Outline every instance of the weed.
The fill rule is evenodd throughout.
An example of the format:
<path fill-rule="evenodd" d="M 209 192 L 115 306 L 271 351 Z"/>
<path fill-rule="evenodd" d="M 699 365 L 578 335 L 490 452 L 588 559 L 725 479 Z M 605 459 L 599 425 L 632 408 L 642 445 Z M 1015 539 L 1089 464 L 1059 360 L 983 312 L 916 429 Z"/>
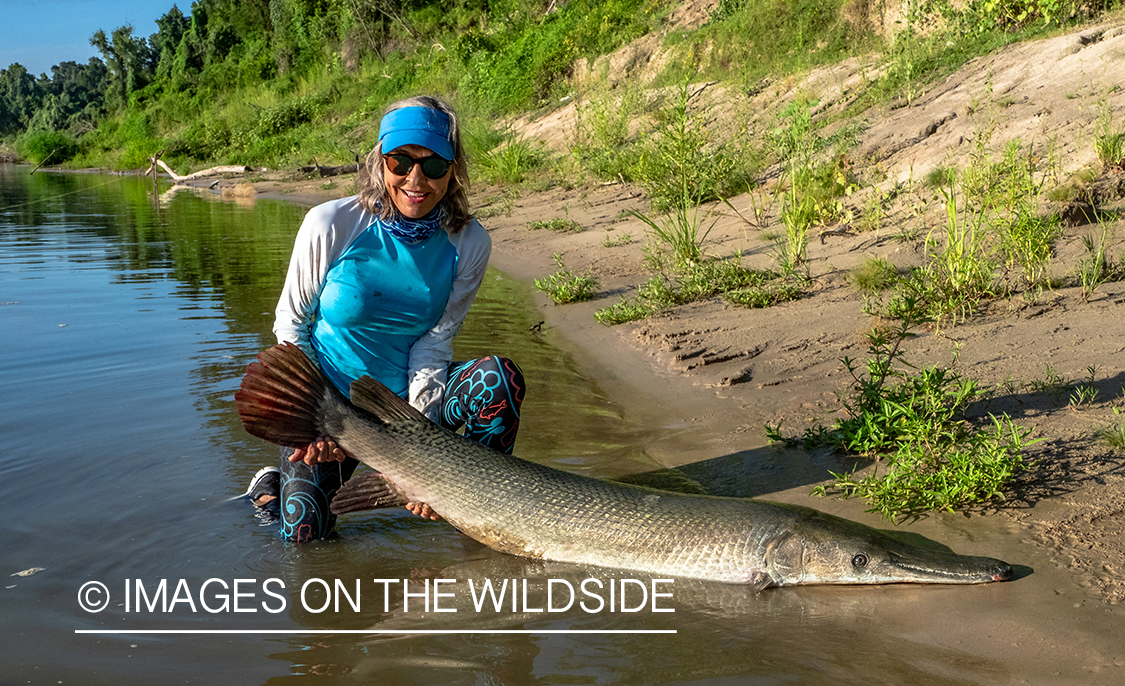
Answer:
<path fill-rule="evenodd" d="M 898 281 L 898 269 L 885 258 L 877 256 L 869 258 L 849 272 L 849 281 L 861 291 L 868 293 L 874 293 L 892 288 Z"/>
<path fill-rule="evenodd" d="M 1118 422 L 1117 424 L 1104 427 L 1097 432 L 1098 437 L 1115 449 L 1119 451 L 1125 451 L 1125 422 Z"/>
<path fill-rule="evenodd" d="M 1115 132 L 1095 137 L 1095 150 L 1099 161 L 1105 169 L 1120 170 L 1125 164 L 1125 132 Z"/>
<path fill-rule="evenodd" d="M 773 240 L 773 251 L 778 265 L 783 274 L 790 276 L 796 276 L 803 273 L 804 277 L 808 278 L 807 252 L 808 244 L 808 233 L 815 210 L 813 198 L 806 196 L 798 199 L 795 189 L 790 195 L 790 203 L 785 206 L 781 213 L 782 221 L 785 231 Z"/>
<path fill-rule="evenodd" d="M 605 308 L 600 309 L 594 313 L 595 320 L 606 326 L 611 326 L 647 318 L 657 311 L 649 304 L 636 300 L 630 301 L 623 298 L 620 302 Z"/>
<path fill-rule="evenodd" d="M 721 294 L 728 303 L 750 307 L 764 307 L 784 301 L 798 298 L 803 292 L 803 284 L 780 281 L 774 272 L 747 269 L 740 266 L 738 253 L 728 260 L 709 259 L 696 264 L 678 263 L 667 264 L 664 253 L 646 247 L 646 265 L 656 274 L 638 289 L 637 297 L 631 300 L 622 298 L 621 302 L 598 311 L 595 315 L 596 320 L 608 326 L 649 317 L 665 308 Z"/>
<path fill-rule="evenodd" d="M 1103 100 L 1100 104 L 1101 111 L 1094 139 L 1095 152 L 1099 162 L 1105 170 L 1121 170 L 1125 165 L 1125 131 L 1115 130 L 1113 119 L 1113 113 L 1107 101 Z"/>
<path fill-rule="evenodd" d="M 565 304 L 590 300 L 595 297 L 599 284 L 598 280 L 589 272 L 582 276 L 575 275 L 572 271 L 566 268 L 562 256 L 556 253 L 553 258 L 558 268 L 557 272 L 542 279 L 535 279 L 534 283 L 537 289 L 547 295 L 557 304 Z"/>
<path fill-rule="evenodd" d="M 630 209 L 629 213 L 647 226 L 647 231 L 658 241 L 671 252 L 675 260 L 682 265 L 696 265 L 702 260 L 703 254 L 702 246 L 716 220 L 711 221 L 706 227 L 702 227 L 699 215 L 700 209 L 698 204 L 690 204 L 688 197 L 689 189 L 685 186 L 681 189 L 685 197 L 683 202 L 678 204 L 667 214 L 658 218 Z"/>
<path fill-rule="evenodd" d="M 805 284 L 782 281 L 768 283 L 757 287 L 732 290 L 723 294 L 724 300 L 729 303 L 749 308 L 765 308 L 784 302 L 795 300 L 801 297 L 805 291 Z"/>
<path fill-rule="evenodd" d="M 931 510 L 951 510 L 1002 497 L 1006 483 L 1027 466 L 1021 454 L 1029 431 L 1016 426 L 1006 417 L 991 417 L 991 430 L 975 428 L 962 417 L 965 407 L 981 393 L 976 383 L 949 368 L 939 366 L 916 369 L 905 361 L 900 344 L 911 335 L 911 329 L 929 319 L 918 303 L 909 303 L 900 314 L 902 320 L 891 329 L 874 329 L 868 336 L 868 359 L 862 372 L 854 359 L 842 360 L 853 381 L 851 391 L 842 402 L 846 417 L 829 429 L 820 426 L 807 430 L 802 441 L 807 445 L 821 445 L 885 461 L 885 466 L 868 477 L 856 478 L 856 471 L 834 474 L 834 483 L 817 487 L 813 492 L 822 496 L 832 492 L 866 498 L 872 510 L 893 521 Z M 778 426 L 768 426 L 767 435 L 774 440 L 785 440 Z"/>
<path fill-rule="evenodd" d="M 602 242 L 602 245 L 607 248 L 619 247 L 632 243 L 632 237 L 631 233 L 624 233 L 614 237 L 607 233 Z"/>
<path fill-rule="evenodd" d="M 1068 383 L 1065 378 L 1057 374 L 1051 365 L 1047 364 L 1044 379 L 1034 379 L 1028 383 L 1028 387 L 1035 393 L 1041 393 L 1050 396 L 1056 404 L 1061 401 L 1062 395 Z"/>
<path fill-rule="evenodd" d="M 1080 261 L 1078 268 L 1078 277 L 1081 288 L 1081 298 L 1084 302 L 1089 300 L 1098 287 L 1111 280 L 1115 269 L 1108 256 L 1108 245 L 1112 239 L 1110 226 L 1102 220 L 1099 224 L 1100 231 L 1097 236 L 1087 235 L 1083 237 L 1083 242 L 1087 250 L 1087 257 Z"/>
<path fill-rule="evenodd" d="M 523 182 L 531 172 L 539 168 L 543 163 L 543 154 L 524 141 L 511 140 L 482 155 L 475 166 L 482 177 L 488 182 L 494 184 L 517 184 Z"/>
<path fill-rule="evenodd" d="M 1085 383 L 1076 385 L 1072 391 L 1069 402 L 1069 406 L 1074 409 L 1079 409 L 1086 406 L 1092 405 L 1097 399 L 1099 391 L 1095 384 L 1096 372 L 1096 366 L 1089 366 L 1087 369 L 1088 375 Z"/>
<path fill-rule="evenodd" d="M 1055 241 L 1061 234 L 1061 226 L 1057 216 L 1044 217 L 1022 210 L 1017 210 L 1018 214 L 1011 215 L 1001 226 L 1001 248 L 1006 257 L 1010 271 L 1015 266 L 1021 270 L 1023 287 L 1028 290 L 1036 289 L 1046 283 Z"/>
<path fill-rule="evenodd" d="M 923 181 L 924 186 L 931 189 L 936 190 L 947 184 L 951 178 L 956 178 L 956 170 L 939 166 L 927 173 Z"/>
<path fill-rule="evenodd" d="M 642 106 L 640 90 L 628 88 L 620 95 L 610 95 L 607 89 L 594 93 L 589 99 L 576 103 L 575 140 L 571 147 L 572 157 L 582 169 L 598 178 L 608 180 L 628 177 L 632 178 L 637 162 L 637 151 L 628 145 L 630 122 L 635 119 Z"/>
<path fill-rule="evenodd" d="M 527 228 L 531 230 L 545 229 L 560 233 L 575 233 L 580 232 L 584 229 L 578 222 L 567 217 L 558 217 L 547 220 L 535 220 L 527 223 Z"/>
<path fill-rule="evenodd" d="M 941 188 L 940 193 L 946 208 L 945 233 L 939 242 L 932 230 L 925 240 L 929 261 L 923 266 L 912 270 L 899 281 L 899 288 L 888 307 L 892 311 L 901 311 L 906 303 L 915 303 L 939 324 L 947 317 L 963 319 L 974 311 L 981 300 L 993 294 L 992 283 L 993 266 L 983 230 L 983 210 L 970 214 L 959 209 L 956 188 L 950 177 L 950 186 Z"/>

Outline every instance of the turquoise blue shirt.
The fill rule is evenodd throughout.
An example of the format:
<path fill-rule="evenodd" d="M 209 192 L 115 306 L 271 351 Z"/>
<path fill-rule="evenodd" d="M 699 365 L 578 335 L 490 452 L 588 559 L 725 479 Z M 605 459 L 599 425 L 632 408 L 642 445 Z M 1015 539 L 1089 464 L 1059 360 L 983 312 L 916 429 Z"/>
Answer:
<path fill-rule="evenodd" d="M 377 223 L 364 230 L 329 268 L 312 328 L 311 341 L 325 374 L 346 397 L 351 382 L 363 375 L 371 375 L 401 397 L 407 397 L 409 381 L 409 358 L 411 348 L 418 339 L 435 326 L 445 310 L 456 274 L 457 252 L 445 231 L 438 231 L 428 239 L 415 244 L 404 243 L 381 229 Z"/>

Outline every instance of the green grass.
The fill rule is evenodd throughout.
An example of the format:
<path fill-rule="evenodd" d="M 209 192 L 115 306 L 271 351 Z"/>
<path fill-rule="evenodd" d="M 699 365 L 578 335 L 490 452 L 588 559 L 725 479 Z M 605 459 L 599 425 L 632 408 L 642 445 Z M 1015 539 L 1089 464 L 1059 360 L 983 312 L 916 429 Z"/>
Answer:
<path fill-rule="evenodd" d="M 1125 422 L 1119 422 L 1116 424 L 1107 426 L 1098 431 L 1098 437 L 1111 447 L 1118 451 L 1125 451 Z"/>
<path fill-rule="evenodd" d="M 815 488 L 815 494 L 866 498 L 871 510 L 893 521 L 935 510 L 954 510 L 1001 498 L 1013 478 L 1029 466 L 1022 457 L 1029 431 L 1015 425 L 1006 417 L 989 416 L 989 425 L 981 429 L 964 418 L 965 408 L 982 394 L 977 383 L 948 367 L 936 366 L 915 368 L 906 361 L 901 347 L 913 328 L 928 321 L 918 306 L 908 307 L 894 328 L 873 330 L 868 336 L 867 360 L 864 366 L 849 358 L 842 360 L 853 384 L 841 403 L 844 416 L 830 428 L 819 426 L 807 430 L 800 441 L 783 437 L 778 426 L 767 426 L 767 435 L 774 440 L 822 446 L 876 460 L 876 468 L 873 474 L 859 478 L 858 470 L 832 474 L 834 482 Z"/>
<path fill-rule="evenodd" d="M 613 326 L 647 318 L 659 310 L 649 303 L 637 300 L 627 300 L 623 297 L 620 302 L 605 308 L 597 310 L 594 315 L 596 321 L 606 326 Z"/>
<path fill-rule="evenodd" d="M 784 279 L 776 272 L 746 269 L 739 264 L 740 255 L 736 255 L 730 259 L 708 259 L 696 264 L 668 263 L 663 253 L 649 249 L 646 261 L 655 274 L 638 289 L 637 297 L 630 299 L 623 298 L 620 302 L 597 311 L 594 319 L 608 326 L 644 319 L 666 308 L 720 295 L 729 304 L 746 307 L 765 307 L 802 297 L 806 287 L 805 282 Z"/>
<path fill-rule="evenodd" d="M 527 223 L 527 228 L 531 230 L 539 230 L 544 229 L 559 233 L 574 233 L 581 232 L 583 229 L 579 223 L 571 219 L 564 217 L 558 217 L 546 220 L 535 220 Z"/>
<path fill-rule="evenodd" d="M 631 233 L 622 233 L 622 234 L 615 236 L 608 234 L 603 238 L 602 245 L 607 248 L 619 247 L 632 243 L 633 238 Z"/>
<path fill-rule="evenodd" d="M 867 259 L 849 272 L 848 278 L 850 283 L 856 288 L 865 293 L 875 293 L 887 290 L 893 287 L 898 281 L 898 269 L 885 258 L 876 256 Z"/>
<path fill-rule="evenodd" d="M 533 280 L 537 290 L 543 292 L 557 304 L 566 304 L 590 300 L 596 297 L 599 281 L 588 272 L 584 275 L 576 275 L 565 266 L 562 255 L 555 253 L 554 258 L 558 271 L 544 278 Z"/>
<path fill-rule="evenodd" d="M 480 178 L 491 184 L 518 184 L 523 182 L 535 171 L 543 167 L 545 155 L 530 144 L 523 141 L 511 140 L 475 158 L 475 172 Z"/>

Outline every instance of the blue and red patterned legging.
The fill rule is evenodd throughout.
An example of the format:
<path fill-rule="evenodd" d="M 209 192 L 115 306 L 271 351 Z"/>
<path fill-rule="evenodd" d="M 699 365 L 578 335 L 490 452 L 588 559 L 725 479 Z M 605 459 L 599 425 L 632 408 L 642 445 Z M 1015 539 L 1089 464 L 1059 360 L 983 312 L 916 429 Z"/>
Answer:
<path fill-rule="evenodd" d="M 525 388 L 522 372 L 511 360 L 495 355 L 466 362 L 455 362 L 449 367 L 447 385 L 441 410 L 440 424 L 452 431 L 463 427 L 465 436 L 506 454 L 512 453 L 519 424 L 519 415 Z M 292 449 L 284 448 L 281 455 L 280 532 L 282 539 L 300 542 L 327 537 L 332 531 L 336 518 L 329 510 L 329 505 L 337 490 L 351 475 L 359 463 L 355 459 L 309 466 L 301 462 L 289 462 Z"/>

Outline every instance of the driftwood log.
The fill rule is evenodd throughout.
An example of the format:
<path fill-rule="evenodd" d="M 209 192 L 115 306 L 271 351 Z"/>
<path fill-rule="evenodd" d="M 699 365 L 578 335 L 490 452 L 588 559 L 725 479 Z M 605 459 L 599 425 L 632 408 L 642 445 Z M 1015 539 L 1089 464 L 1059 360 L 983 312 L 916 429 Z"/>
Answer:
<path fill-rule="evenodd" d="M 206 169 L 187 175 L 179 175 L 160 159 L 164 150 L 158 152 L 153 156 L 148 158 L 150 166 L 145 175 L 152 174 L 155 180 L 157 165 L 170 175 L 174 182 L 179 183 L 213 175 L 230 173 L 243 174 L 252 170 L 248 167 L 241 165 L 232 165 L 218 166 Z"/>
<path fill-rule="evenodd" d="M 313 165 L 300 167 L 299 172 L 306 174 L 318 173 L 320 177 L 328 177 L 351 173 L 356 173 L 358 170 L 358 163 L 339 166 L 320 166 L 313 157 Z"/>

